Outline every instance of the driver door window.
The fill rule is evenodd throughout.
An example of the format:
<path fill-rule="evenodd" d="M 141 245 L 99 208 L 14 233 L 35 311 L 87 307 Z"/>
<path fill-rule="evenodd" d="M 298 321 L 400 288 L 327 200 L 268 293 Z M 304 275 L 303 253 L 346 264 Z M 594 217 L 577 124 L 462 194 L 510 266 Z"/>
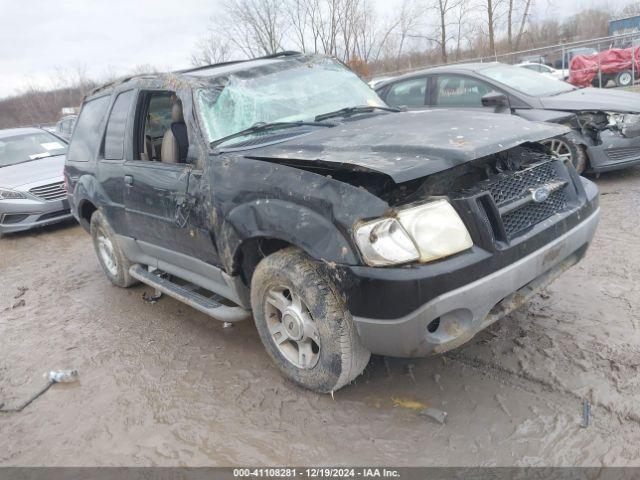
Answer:
<path fill-rule="evenodd" d="M 467 77 L 456 75 L 439 75 L 436 80 L 436 85 L 434 99 L 434 106 L 449 107 L 478 108 L 482 107 L 482 97 L 495 90 L 490 85 Z"/>

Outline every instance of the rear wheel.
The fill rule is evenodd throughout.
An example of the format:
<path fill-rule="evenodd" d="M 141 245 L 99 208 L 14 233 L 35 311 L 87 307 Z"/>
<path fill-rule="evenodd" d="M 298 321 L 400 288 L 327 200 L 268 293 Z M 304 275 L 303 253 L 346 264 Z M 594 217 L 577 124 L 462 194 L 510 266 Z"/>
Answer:
<path fill-rule="evenodd" d="M 633 83 L 633 79 L 632 72 L 627 70 L 628 71 L 623 71 L 618 73 L 615 79 L 615 82 L 617 86 L 624 87 L 629 86 Z"/>
<path fill-rule="evenodd" d="M 91 217 L 90 230 L 96 254 L 105 274 L 114 285 L 126 288 L 138 282 L 129 275 L 129 269 L 132 264 L 126 257 L 118 245 L 115 234 L 100 211 L 95 211 Z"/>
<path fill-rule="evenodd" d="M 274 253 L 262 260 L 255 270 L 251 284 L 251 302 L 257 330 L 268 353 L 285 377 L 306 388 L 323 393 L 334 391 L 353 381 L 365 369 L 371 354 L 361 343 L 350 313 L 336 287 L 330 278 L 324 264 L 314 261 L 301 251 L 294 248 L 288 248 Z"/>
<path fill-rule="evenodd" d="M 569 160 L 580 175 L 586 168 L 587 164 L 587 157 L 584 148 L 567 137 L 563 136 L 560 136 L 539 142 L 548 147 L 551 153 L 561 158 Z"/>

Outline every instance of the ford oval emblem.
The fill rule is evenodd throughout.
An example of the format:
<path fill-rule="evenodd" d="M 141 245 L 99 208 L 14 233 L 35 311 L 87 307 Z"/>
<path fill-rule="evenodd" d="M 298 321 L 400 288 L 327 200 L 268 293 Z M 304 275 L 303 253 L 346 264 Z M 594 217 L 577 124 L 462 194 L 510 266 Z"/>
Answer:
<path fill-rule="evenodd" d="M 545 186 L 534 189 L 531 189 L 532 198 L 534 202 L 541 203 L 545 201 L 549 198 L 549 197 L 551 193 L 550 189 L 546 186 Z"/>

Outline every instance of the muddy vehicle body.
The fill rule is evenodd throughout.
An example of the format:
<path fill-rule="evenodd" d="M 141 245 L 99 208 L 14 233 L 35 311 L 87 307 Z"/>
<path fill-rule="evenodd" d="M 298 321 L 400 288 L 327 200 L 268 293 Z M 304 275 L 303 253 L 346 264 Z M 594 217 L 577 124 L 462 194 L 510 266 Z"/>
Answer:
<path fill-rule="evenodd" d="M 283 374 L 300 385 L 321 392 L 333 391 L 352 381 L 364 369 L 371 353 L 407 357 L 429 355 L 456 347 L 517 306 L 584 255 L 598 223 L 597 188 L 564 162 L 535 142 L 566 132 L 564 127 L 480 112 L 462 118 L 453 111 L 392 112 L 367 85 L 341 64 L 327 57 L 286 54 L 163 75 L 135 77 L 97 90 L 84 101 L 70 147 L 65 171 L 73 213 L 91 234 L 101 267 L 115 285 L 128 286 L 139 280 L 218 319 L 233 323 L 253 316 L 263 344 Z M 425 122 L 434 127 L 426 134 Z"/>

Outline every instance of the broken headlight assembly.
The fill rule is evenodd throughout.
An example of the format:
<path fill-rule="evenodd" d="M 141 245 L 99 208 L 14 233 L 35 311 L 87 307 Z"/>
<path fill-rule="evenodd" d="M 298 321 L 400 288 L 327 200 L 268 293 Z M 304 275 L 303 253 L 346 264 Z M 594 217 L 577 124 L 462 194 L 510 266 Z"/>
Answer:
<path fill-rule="evenodd" d="M 383 218 L 364 223 L 356 228 L 355 239 L 366 263 L 371 266 L 387 266 L 417 261 L 424 263 L 449 256 L 472 247 L 473 242 L 469 233 L 461 218 L 447 200 L 438 200 L 426 204 L 399 210 L 396 217 Z"/>
<path fill-rule="evenodd" d="M 607 113 L 608 125 L 611 128 L 617 129 L 623 135 L 627 137 L 634 137 L 640 135 L 640 114 L 616 113 Z"/>
<path fill-rule="evenodd" d="M 25 193 L 5 188 L 0 188 L 0 200 L 9 200 L 22 199 L 26 199 L 28 198 Z"/>

